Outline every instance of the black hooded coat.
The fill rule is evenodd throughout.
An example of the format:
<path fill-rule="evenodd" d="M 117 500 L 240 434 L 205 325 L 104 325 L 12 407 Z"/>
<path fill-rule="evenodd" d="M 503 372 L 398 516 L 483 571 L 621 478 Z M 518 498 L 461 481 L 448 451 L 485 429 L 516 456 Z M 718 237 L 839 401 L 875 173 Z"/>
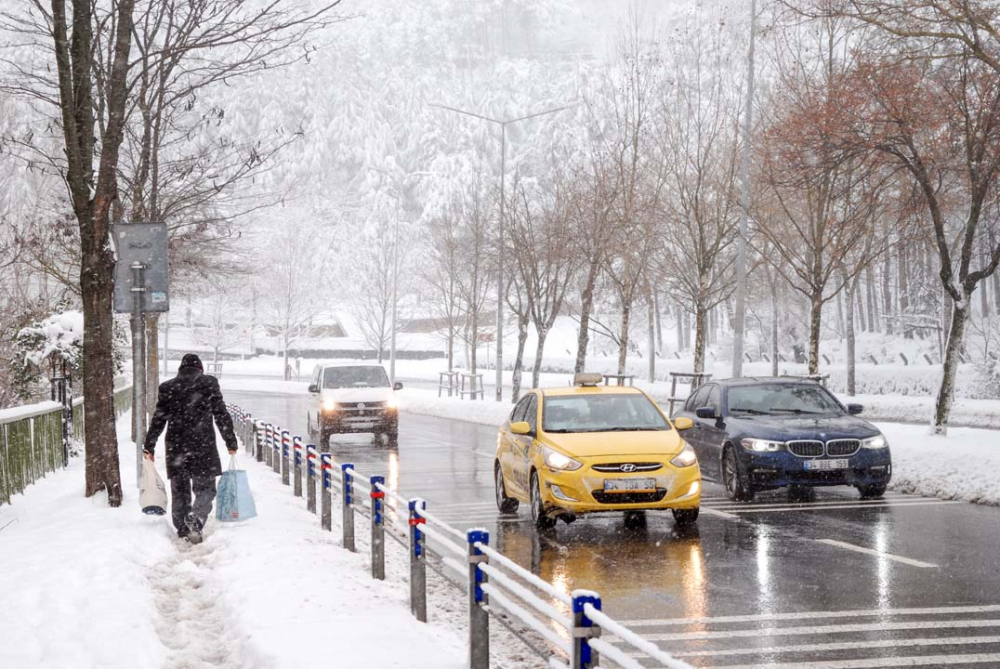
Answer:
<path fill-rule="evenodd" d="M 203 373 L 202 363 L 196 355 L 188 354 L 183 359 L 176 377 L 160 384 L 157 406 L 146 436 L 144 449 L 153 454 L 159 436 L 166 425 L 166 462 L 168 479 L 177 476 L 186 478 L 220 476 L 222 472 L 213 426 L 213 419 L 229 450 L 236 450 L 237 443 L 232 420 L 226 408 L 217 378 Z"/>

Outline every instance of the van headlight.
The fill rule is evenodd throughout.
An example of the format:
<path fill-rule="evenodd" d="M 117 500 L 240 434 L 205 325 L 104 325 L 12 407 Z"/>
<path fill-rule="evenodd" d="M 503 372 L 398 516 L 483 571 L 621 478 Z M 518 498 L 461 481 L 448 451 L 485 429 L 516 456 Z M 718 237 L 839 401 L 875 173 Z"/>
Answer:
<path fill-rule="evenodd" d="M 697 463 L 697 457 L 694 450 L 689 444 L 685 442 L 684 446 L 680 453 L 673 458 L 670 462 L 677 467 L 686 467 L 691 466 Z"/>
<path fill-rule="evenodd" d="M 330 412 L 337 410 L 338 406 L 336 401 L 328 398 L 323 400 L 322 405 L 323 410 Z"/>
<path fill-rule="evenodd" d="M 390 410 L 398 410 L 398 399 L 394 396 L 390 396 L 386 402 L 386 408 Z"/>
<path fill-rule="evenodd" d="M 582 467 L 582 463 L 559 452 L 547 447 L 543 447 L 542 451 L 545 464 L 552 469 L 566 471 L 574 471 Z"/>
<path fill-rule="evenodd" d="M 784 443 L 770 440 L 750 438 L 746 438 L 741 441 L 742 446 L 747 450 L 754 452 L 776 452 L 782 449 Z"/>
<path fill-rule="evenodd" d="M 862 447 L 866 449 L 882 449 L 888 447 L 888 443 L 883 435 L 879 434 L 879 435 L 866 439 L 862 440 Z"/>

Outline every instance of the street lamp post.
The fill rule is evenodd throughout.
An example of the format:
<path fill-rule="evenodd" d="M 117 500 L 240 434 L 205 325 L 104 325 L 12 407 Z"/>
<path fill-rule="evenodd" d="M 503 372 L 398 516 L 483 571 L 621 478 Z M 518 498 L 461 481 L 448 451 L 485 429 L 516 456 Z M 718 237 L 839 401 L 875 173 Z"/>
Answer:
<path fill-rule="evenodd" d="M 496 326 L 496 381 L 495 398 L 497 402 L 501 402 L 503 398 L 503 369 L 502 365 L 504 312 L 503 308 L 505 291 L 504 276 L 505 232 L 505 191 L 506 131 L 507 125 L 562 111 L 576 105 L 567 105 L 511 119 L 498 119 L 440 104 L 431 104 L 431 106 L 479 119 L 500 126 L 501 132 L 501 172 L 500 179 L 501 183 L 499 241 L 497 271 L 497 303 Z"/>

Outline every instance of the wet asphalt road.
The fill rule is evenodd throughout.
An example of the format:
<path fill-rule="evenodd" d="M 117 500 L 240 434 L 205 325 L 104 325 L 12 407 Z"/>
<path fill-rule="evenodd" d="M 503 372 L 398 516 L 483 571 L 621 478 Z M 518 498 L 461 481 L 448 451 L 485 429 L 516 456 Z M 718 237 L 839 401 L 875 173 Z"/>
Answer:
<path fill-rule="evenodd" d="M 398 451 L 384 449 L 361 435 L 333 441 L 334 459 L 353 463 L 359 472 L 386 475 L 387 483 L 403 495 L 427 498 L 429 511 L 460 528 L 483 526 L 490 531 L 491 543 L 513 559 L 568 592 L 579 587 L 600 592 L 606 610 L 670 652 L 697 667 L 781 667 L 809 669 L 845 669 L 857 667 L 1000 667 L 1000 509 L 891 493 L 883 500 L 862 502 L 852 488 L 820 489 L 809 502 L 792 502 L 784 491 L 761 494 L 750 504 L 729 503 L 718 484 L 705 483 L 702 512 L 696 528 L 678 532 L 669 513 L 650 513 L 644 528 L 626 528 L 621 514 L 590 516 L 541 534 L 535 531 L 524 508 L 515 516 L 499 517 L 493 497 L 492 461 L 497 431 L 492 427 L 403 413 Z M 225 399 L 305 437 L 305 416 L 311 397 L 227 391 Z"/>

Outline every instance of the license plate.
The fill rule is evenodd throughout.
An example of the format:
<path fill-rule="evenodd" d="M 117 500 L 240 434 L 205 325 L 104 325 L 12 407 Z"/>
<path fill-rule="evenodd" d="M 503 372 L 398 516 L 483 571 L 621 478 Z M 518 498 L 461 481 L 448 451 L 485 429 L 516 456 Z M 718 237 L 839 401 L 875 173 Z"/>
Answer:
<path fill-rule="evenodd" d="M 811 471 L 819 471 L 828 470 L 845 469 L 849 467 L 849 459 L 833 459 L 831 460 L 807 460 L 805 463 L 805 469 Z"/>
<path fill-rule="evenodd" d="M 606 479 L 604 482 L 604 492 L 655 492 L 656 486 L 656 480 L 653 478 L 625 478 L 623 479 Z"/>
<path fill-rule="evenodd" d="M 356 429 L 369 429 L 374 427 L 374 422 L 358 422 L 356 423 L 352 423 L 352 427 Z"/>

